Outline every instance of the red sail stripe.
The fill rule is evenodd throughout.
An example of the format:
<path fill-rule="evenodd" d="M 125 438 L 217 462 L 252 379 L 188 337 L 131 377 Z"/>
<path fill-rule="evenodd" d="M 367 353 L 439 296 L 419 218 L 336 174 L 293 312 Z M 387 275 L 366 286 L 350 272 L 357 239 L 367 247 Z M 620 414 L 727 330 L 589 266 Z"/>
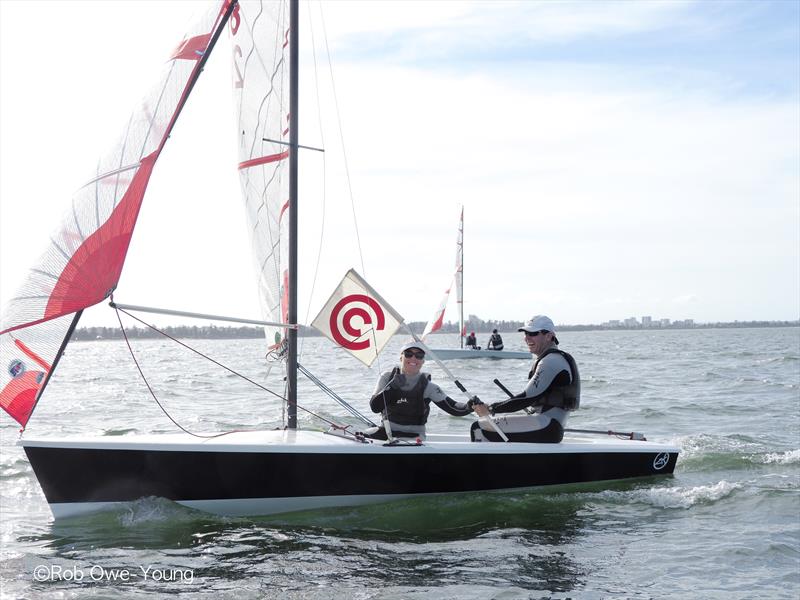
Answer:
<path fill-rule="evenodd" d="M 133 181 L 112 214 L 74 253 L 60 275 L 47 303 L 44 318 L 51 319 L 72 313 L 100 302 L 107 297 L 116 286 L 120 276 L 141 204 L 157 155 L 157 151 L 142 159 L 140 168 L 134 176 Z"/>
<path fill-rule="evenodd" d="M 444 311 L 442 311 L 439 316 L 438 318 L 433 325 L 429 333 L 432 333 L 439 330 L 442 327 L 443 323 Z"/>
<path fill-rule="evenodd" d="M 2 408 L 24 428 L 29 420 L 35 402 L 36 396 L 42 384 L 45 374 L 39 371 L 26 371 L 22 375 L 11 380 L 0 392 L 0 408 Z"/>
<path fill-rule="evenodd" d="M 199 35 L 182 41 L 173 52 L 170 59 L 177 59 L 198 60 L 202 57 L 206 50 L 212 34 L 207 34 Z"/>
<path fill-rule="evenodd" d="M 287 200 L 281 208 L 278 219 L 279 224 L 282 221 L 283 215 L 289 207 L 289 200 Z"/>
<path fill-rule="evenodd" d="M 47 371 L 49 371 L 51 367 L 47 362 L 27 347 L 22 341 L 18 339 L 14 339 L 15 345 L 27 356 L 38 364 Z"/>
<path fill-rule="evenodd" d="M 289 152 L 287 149 L 286 151 L 276 154 L 269 155 L 245 161 L 239 164 L 238 169 L 240 170 L 260 165 L 279 161 L 283 160 L 289 156 Z"/>

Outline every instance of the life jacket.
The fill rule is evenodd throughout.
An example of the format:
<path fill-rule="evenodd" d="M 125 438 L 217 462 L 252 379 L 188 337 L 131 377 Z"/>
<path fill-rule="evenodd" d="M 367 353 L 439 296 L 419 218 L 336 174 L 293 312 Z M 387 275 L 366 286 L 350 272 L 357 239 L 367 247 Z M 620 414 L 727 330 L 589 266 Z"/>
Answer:
<path fill-rule="evenodd" d="M 503 342 L 502 337 L 498 334 L 492 334 L 491 337 L 491 344 L 494 346 L 503 346 Z"/>
<path fill-rule="evenodd" d="M 424 400 L 424 391 L 432 376 L 421 372 L 419 379 L 414 387 L 409 390 L 404 390 L 392 387 L 385 391 L 388 410 L 388 417 L 391 422 L 400 425 L 425 425 L 430 411 L 429 403 Z"/>
<path fill-rule="evenodd" d="M 532 378 L 540 361 L 549 354 L 553 353 L 557 353 L 563 356 L 568 363 L 571 373 L 571 383 L 565 386 L 552 387 L 537 401 L 537 405 L 541 405 L 545 409 L 551 407 L 557 407 L 566 410 L 574 410 L 580 407 L 580 378 L 578 368 L 574 358 L 568 353 L 556 348 L 550 348 L 541 355 L 537 359 L 528 375 L 529 380 Z"/>

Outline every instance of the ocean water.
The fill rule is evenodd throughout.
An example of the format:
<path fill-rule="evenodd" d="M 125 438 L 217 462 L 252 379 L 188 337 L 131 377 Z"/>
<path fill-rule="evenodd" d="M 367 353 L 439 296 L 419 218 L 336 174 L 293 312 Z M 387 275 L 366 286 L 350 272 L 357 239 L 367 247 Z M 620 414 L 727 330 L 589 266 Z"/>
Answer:
<path fill-rule="evenodd" d="M 55 523 L 24 454 L 16 445 L 19 427 L 3 414 L 0 430 L 0 589 L 3 598 L 138 598 L 142 597 L 356 599 L 603 598 L 798 598 L 800 594 L 800 328 L 567 332 L 560 335 L 561 347 L 573 353 L 582 371 L 582 408 L 571 417 L 571 427 L 641 431 L 650 439 L 677 443 L 682 449 L 674 476 L 652 480 L 530 492 L 432 497 L 366 507 L 323 510 L 264 518 L 232 519 L 196 513 L 159 498 L 142 499 L 114 512 Z M 122 341 L 73 342 L 25 433 L 31 436 L 86 434 L 122 435 L 175 430 L 145 389 Z M 133 347 L 159 400 L 182 426 L 196 432 L 273 427 L 281 423 L 281 406 L 274 397 L 167 340 L 133 340 Z M 322 339 L 305 339 L 301 363 L 363 412 L 377 376 L 391 361 L 369 370 Z M 491 382 L 496 376 L 514 391 L 520 390 L 530 365 L 525 361 L 448 361 L 448 367 L 487 402 L 504 397 Z M 187 343 L 251 378 L 280 392 L 279 376 L 266 370 L 258 340 L 207 340 Z M 300 381 L 300 404 L 325 418 L 343 423 L 346 413 L 307 381 Z M 465 432 L 470 420 L 451 417 L 433 407 L 429 429 Z M 425 366 L 453 397 L 456 391 L 436 365 Z M 430 340 L 433 346 L 455 346 L 455 337 L 443 334 Z M 301 410 L 301 425 L 322 428 L 326 425 Z M 508 349 L 522 348 L 521 339 L 506 335 Z"/>

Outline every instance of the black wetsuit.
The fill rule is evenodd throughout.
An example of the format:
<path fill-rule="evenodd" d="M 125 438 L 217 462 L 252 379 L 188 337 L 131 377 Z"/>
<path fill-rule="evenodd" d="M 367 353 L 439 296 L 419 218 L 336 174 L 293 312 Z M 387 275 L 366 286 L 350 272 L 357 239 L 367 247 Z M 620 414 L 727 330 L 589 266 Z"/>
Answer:
<path fill-rule="evenodd" d="M 580 401 L 580 377 L 574 359 L 568 354 L 552 346 L 538 357 L 531 372 L 529 381 L 524 392 L 506 400 L 488 406 L 493 415 L 515 412 L 533 408 L 535 414 L 511 415 L 504 417 L 495 417 L 494 421 L 511 441 L 556 443 L 562 440 L 568 412 L 577 408 Z M 484 439 L 491 441 L 502 441 L 501 437 L 487 424 L 476 421 L 473 425 L 471 433 L 473 440 Z"/>

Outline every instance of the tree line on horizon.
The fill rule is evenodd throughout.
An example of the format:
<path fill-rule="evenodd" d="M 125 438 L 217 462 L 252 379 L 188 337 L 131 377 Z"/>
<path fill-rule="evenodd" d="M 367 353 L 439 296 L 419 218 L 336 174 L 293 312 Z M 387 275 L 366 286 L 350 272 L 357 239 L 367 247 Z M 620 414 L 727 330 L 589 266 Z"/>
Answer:
<path fill-rule="evenodd" d="M 204 339 L 251 339 L 264 338 L 263 328 L 252 326 L 219 326 L 213 325 L 191 326 L 181 325 L 159 327 L 161 331 L 174 338 Z M 474 331 L 482 335 L 488 335 L 494 328 L 501 333 L 517 333 L 517 329 L 523 324 L 519 321 L 495 320 L 485 320 L 472 315 L 465 322 L 465 327 L 468 333 Z M 800 320 L 793 321 L 744 321 L 705 323 L 695 323 L 691 329 L 715 328 L 781 327 L 800 326 Z M 76 329 L 72 337 L 73 340 L 82 341 L 105 339 L 123 339 L 122 330 L 118 327 L 99 327 L 84 327 Z M 640 325 L 636 327 L 610 327 L 602 325 L 557 325 L 558 331 L 629 330 L 645 329 Z M 130 338 L 136 339 L 157 338 L 162 336 L 159 332 L 147 327 L 131 327 L 125 329 L 125 334 Z M 458 322 L 446 322 L 437 333 L 458 333 Z M 426 322 L 409 322 L 410 329 L 417 335 L 422 335 Z M 309 327 L 300 332 L 300 337 L 317 337 L 322 335 Z M 673 327 L 654 327 L 647 330 L 674 329 L 682 329 L 687 327 L 677 326 Z"/>

